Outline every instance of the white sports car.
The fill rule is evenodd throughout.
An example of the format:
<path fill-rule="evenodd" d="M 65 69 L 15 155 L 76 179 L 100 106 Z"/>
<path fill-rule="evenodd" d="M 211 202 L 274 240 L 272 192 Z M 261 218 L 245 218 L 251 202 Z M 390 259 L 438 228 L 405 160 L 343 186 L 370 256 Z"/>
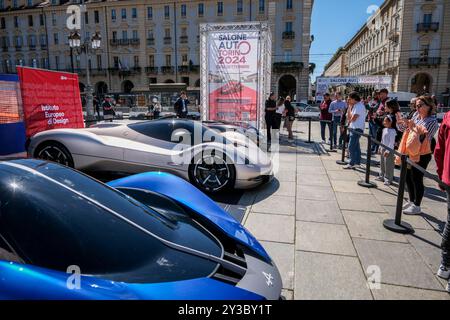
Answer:
<path fill-rule="evenodd" d="M 257 186 L 270 180 L 273 175 L 271 160 L 256 144 L 239 132 L 221 132 L 210 129 L 201 123 L 190 120 L 171 119 L 167 120 L 133 122 L 129 121 L 102 123 L 90 128 L 80 129 L 57 129 L 40 132 L 31 138 L 28 149 L 29 156 L 54 161 L 84 171 L 132 174 L 148 171 L 163 171 L 175 174 L 189 181 L 202 190 L 208 192 L 216 192 L 228 188 L 245 189 Z"/>

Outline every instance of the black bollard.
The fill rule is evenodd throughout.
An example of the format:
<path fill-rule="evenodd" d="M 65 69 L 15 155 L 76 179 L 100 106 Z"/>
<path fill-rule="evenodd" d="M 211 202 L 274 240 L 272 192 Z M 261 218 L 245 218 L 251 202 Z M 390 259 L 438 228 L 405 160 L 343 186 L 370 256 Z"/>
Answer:
<path fill-rule="evenodd" d="M 308 119 L 309 126 L 308 129 L 308 139 L 307 143 L 314 143 L 311 140 L 311 123 L 312 121 L 310 116 Z"/>
<path fill-rule="evenodd" d="M 363 181 L 359 181 L 358 184 L 360 186 L 368 188 L 377 188 L 377 185 L 374 183 L 370 182 L 371 159 L 371 157 L 372 138 L 369 136 L 368 136 L 368 147 L 367 152 L 366 169 L 366 173 L 365 180 Z"/>
<path fill-rule="evenodd" d="M 340 165 L 346 165 L 348 164 L 345 160 L 346 145 L 347 139 L 347 134 L 348 134 L 347 130 L 347 126 L 344 126 L 343 138 L 342 153 L 341 160 L 336 161 L 337 164 Z"/>
<path fill-rule="evenodd" d="M 398 233 L 405 234 L 410 234 L 415 232 L 411 225 L 405 222 L 402 222 L 403 202 L 406 182 L 407 168 L 407 156 L 402 154 L 401 159 L 401 169 L 399 187 L 398 192 L 396 212 L 395 219 L 388 219 L 384 220 L 383 224 L 385 228 L 391 231 Z"/>

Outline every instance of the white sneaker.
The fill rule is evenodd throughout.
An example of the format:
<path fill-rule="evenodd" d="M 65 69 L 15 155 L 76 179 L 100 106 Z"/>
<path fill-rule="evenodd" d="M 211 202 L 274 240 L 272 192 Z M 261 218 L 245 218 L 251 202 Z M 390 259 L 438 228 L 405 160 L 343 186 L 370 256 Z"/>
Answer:
<path fill-rule="evenodd" d="M 355 166 L 348 164 L 347 165 L 343 167 L 344 168 L 342 169 L 349 170 L 355 169 Z"/>
<path fill-rule="evenodd" d="M 322 144 L 326 144 L 326 141 L 324 140 L 322 140 Z"/>
<path fill-rule="evenodd" d="M 416 204 L 411 204 L 411 206 L 404 210 L 403 213 L 407 215 L 419 215 L 423 212 L 422 211 L 420 207 L 415 205 Z"/>
<path fill-rule="evenodd" d="M 445 266 L 441 265 L 437 273 L 438 277 L 443 278 L 441 279 L 446 279 L 446 280 L 450 278 L 450 269 L 446 268 Z"/>
<path fill-rule="evenodd" d="M 403 205 L 402 210 L 405 210 L 409 208 L 412 204 L 412 203 L 408 201 L 409 202 L 405 202 L 407 203 Z"/>
<path fill-rule="evenodd" d="M 384 182 L 385 187 L 386 186 L 391 186 L 392 182 L 391 182 L 387 180 Z"/>
<path fill-rule="evenodd" d="M 385 177 L 379 176 L 378 177 L 374 179 L 377 181 L 384 182 L 385 181 L 384 178 Z"/>

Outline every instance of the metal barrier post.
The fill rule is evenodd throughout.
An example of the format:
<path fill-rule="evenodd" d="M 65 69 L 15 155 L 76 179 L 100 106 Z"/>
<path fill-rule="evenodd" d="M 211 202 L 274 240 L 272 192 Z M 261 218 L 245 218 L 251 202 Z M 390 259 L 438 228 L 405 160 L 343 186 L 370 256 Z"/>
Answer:
<path fill-rule="evenodd" d="M 345 165 L 348 163 L 345 160 L 346 145 L 347 139 L 347 134 L 348 134 L 347 130 L 347 126 L 344 126 L 343 138 L 342 153 L 341 160 L 336 161 L 337 164 L 340 165 Z"/>
<path fill-rule="evenodd" d="M 308 139 L 307 143 L 314 143 L 311 140 L 311 123 L 312 121 L 310 116 L 308 119 L 309 126 L 308 129 Z"/>
<path fill-rule="evenodd" d="M 407 156 L 402 154 L 401 159 L 401 169 L 399 187 L 398 192 L 396 212 L 395 219 L 388 219 L 384 220 L 383 224 L 385 228 L 391 231 L 398 233 L 407 234 L 414 233 L 414 230 L 411 225 L 407 223 L 402 221 L 403 202 L 405 189 L 407 170 Z"/>
<path fill-rule="evenodd" d="M 368 137 L 368 141 L 366 165 L 366 171 L 365 180 L 363 181 L 359 181 L 358 184 L 360 186 L 368 188 L 377 188 L 377 185 L 374 183 L 370 182 L 371 162 L 371 158 L 372 152 L 371 154 L 372 143 L 372 139 L 369 135 Z"/>

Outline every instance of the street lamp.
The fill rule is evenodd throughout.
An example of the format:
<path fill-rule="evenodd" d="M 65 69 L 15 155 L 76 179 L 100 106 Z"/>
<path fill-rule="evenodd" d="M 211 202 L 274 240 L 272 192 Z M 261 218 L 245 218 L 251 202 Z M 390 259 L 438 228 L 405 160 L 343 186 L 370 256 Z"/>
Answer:
<path fill-rule="evenodd" d="M 88 121 L 94 119 L 94 113 L 92 88 L 90 80 L 90 71 L 89 67 L 90 55 L 90 50 L 96 50 L 100 48 L 101 44 L 101 35 L 97 32 L 93 35 L 91 39 L 85 39 L 85 43 L 82 43 L 80 33 L 76 31 L 70 34 L 68 38 L 70 48 L 75 50 L 79 55 L 84 51 L 86 54 L 86 79 L 87 83 L 86 88 L 86 117 Z"/>

